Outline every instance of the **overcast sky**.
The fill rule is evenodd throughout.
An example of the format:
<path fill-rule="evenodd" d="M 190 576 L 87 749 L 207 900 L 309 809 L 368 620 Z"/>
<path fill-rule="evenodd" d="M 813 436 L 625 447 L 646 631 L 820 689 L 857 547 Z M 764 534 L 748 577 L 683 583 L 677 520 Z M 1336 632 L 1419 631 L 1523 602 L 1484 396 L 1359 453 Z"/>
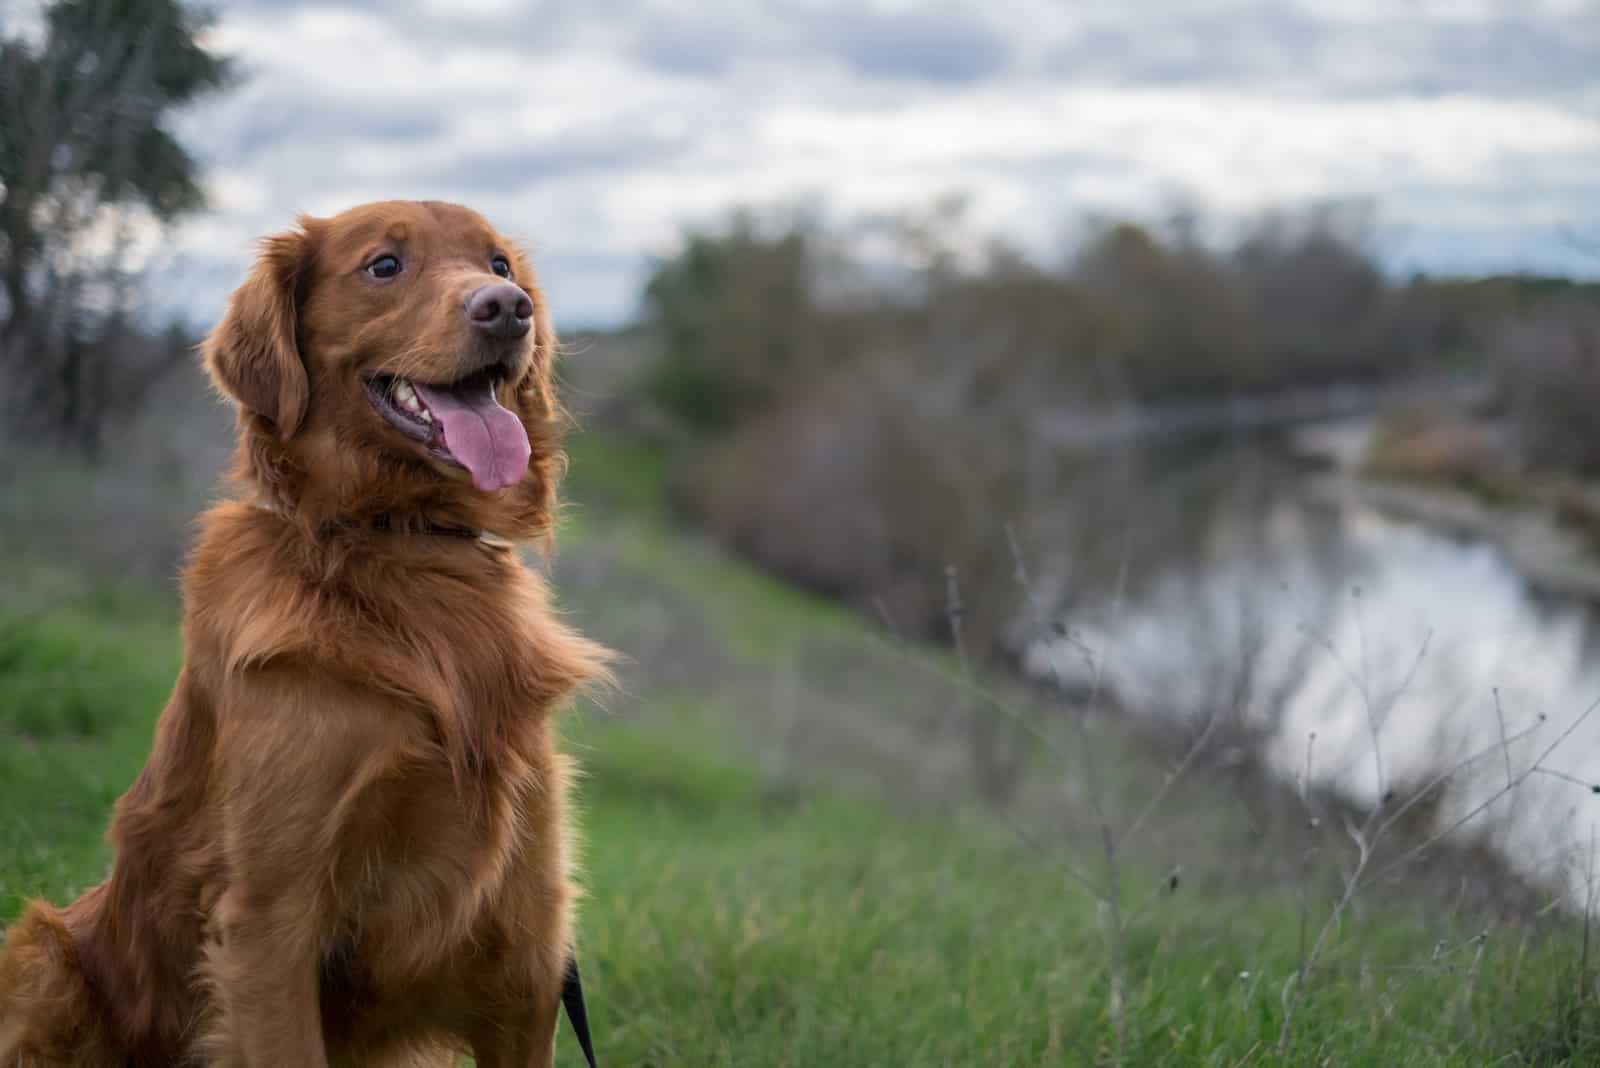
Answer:
<path fill-rule="evenodd" d="M 237 89 L 183 117 L 182 132 L 208 166 L 213 212 L 182 227 L 163 253 L 162 290 L 200 325 L 212 320 L 245 266 L 256 235 L 286 226 L 297 212 L 328 213 L 376 197 L 429 197 L 464 201 L 534 247 L 559 320 L 568 327 L 626 319 L 650 256 L 670 251 L 685 225 L 717 218 L 729 205 L 811 197 L 838 217 L 924 205 L 952 190 L 969 192 L 977 223 L 1049 255 L 1085 212 L 1152 215 L 1181 195 L 1226 218 L 1326 198 L 1371 198 L 1380 221 L 1379 250 L 1396 271 L 1550 270 L 1600 275 L 1600 0 L 1263 0 L 1084 2 L 1032 0 L 960 4 L 816 0 L 574 0 L 562 4 L 480 0 L 404 0 L 345 4 L 263 0 L 223 4 L 212 43 L 237 58 L 247 78 Z"/>

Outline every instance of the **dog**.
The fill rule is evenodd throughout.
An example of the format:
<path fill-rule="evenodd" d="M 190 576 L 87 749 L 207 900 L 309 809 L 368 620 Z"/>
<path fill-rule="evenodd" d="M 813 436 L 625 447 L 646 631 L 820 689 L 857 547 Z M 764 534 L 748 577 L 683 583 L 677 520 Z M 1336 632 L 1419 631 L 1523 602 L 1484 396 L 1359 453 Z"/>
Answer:
<path fill-rule="evenodd" d="M 550 1065 L 573 930 L 573 833 L 564 814 L 573 767 L 557 748 L 552 717 L 578 688 L 605 677 L 610 654 L 558 620 L 541 577 L 523 563 L 516 545 L 550 541 L 566 419 L 551 378 L 558 344 L 529 259 L 476 212 L 436 201 L 371 204 L 264 239 L 255 265 L 200 348 L 205 368 L 238 410 L 233 496 L 206 512 L 184 574 L 184 663 L 143 771 L 116 806 L 108 836 L 116 857 L 108 878 L 62 910 L 34 901 L 0 944 L 0 1064 L 76 1068 L 219 1065 L 266 1068 L 446 1064 L 467 1051 L 481 1068 Z"/>

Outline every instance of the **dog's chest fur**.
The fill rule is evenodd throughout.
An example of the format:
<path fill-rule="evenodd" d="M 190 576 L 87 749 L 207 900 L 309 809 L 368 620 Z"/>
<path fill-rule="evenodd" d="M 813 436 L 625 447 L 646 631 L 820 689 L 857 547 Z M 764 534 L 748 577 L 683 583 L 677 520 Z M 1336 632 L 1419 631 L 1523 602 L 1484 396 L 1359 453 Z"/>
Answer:
<path fill-rule="evenodd" d="M 509 885 L 541 880 L 564 881 L 565 864 L 561 808 L 565 783 L 555 757 L 542 742 L 542 725 L 530 724 L 507 739 L 501 751 L 461 773 L 453 771 L 443 754 L 420 737 L 416 756 L 371 790 L 369 799 L 349 829 L 352 840 L 362 842 L 361 850 L 343 856 L 338 881 L 344 888 L 337 952 L 349 952 L 358 964 L 357 973 L 382 987 L 407 987 L 437 975 L 442 962 L 459 957 L 463 949 L 496 935 L 492 928 Z"/>
<path fill-rule="evenodd" d="M 283 658 L 376 700 L 393 711 L 392 753 L 363 796 L 347 834 L 358 847 L 340 855 L 340 927 L 329 966 L 356 984 L 392 988 L 437 981 L 442 963 L 462 958 L 463 949 L 501 942 L 507 923 L 525 923 L 558 941 L 565 939 L 566 849 L 562 807 L 566 786 L 565 762 L 555 749 L 549 714 L 594 665 L 550 613 L 541 581 L 508 550 L 473 544 L 401 545 L 407 556 L 374 555 L 348 560 L 332 582 L 283 575 L 279 559 L 259 572 L 278 595 L 254 600 L 269 610 L 250 612 L 247 589 L 207 589 L 201 570 L 191 590 L 198 628 L 212 628 L 222 670 L 245 670 Z M 271 544 L 243 539 L 232 548 L 272 558 Z"/>

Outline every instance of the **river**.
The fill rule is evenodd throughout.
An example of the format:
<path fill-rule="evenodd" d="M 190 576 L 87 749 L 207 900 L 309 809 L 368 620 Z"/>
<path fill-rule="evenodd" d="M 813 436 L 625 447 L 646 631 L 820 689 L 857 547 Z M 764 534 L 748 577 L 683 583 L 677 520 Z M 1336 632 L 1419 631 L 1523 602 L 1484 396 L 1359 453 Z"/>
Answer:
<path fill-rule="evenodd" d="M 1046 538 L 1054 551 L 1035 563 L 1035 597 L 1046 601 L 1064 633 L 1022 641 L 1024 669 L 1031 675 L 1082 689 L 1096 676 L 1121 709 L 1162 722 L 1231 715 L 1260 738 L 1266 765 L 1288 780 L 1322 786 L 1367 809 L 1388 794 L 1391 809 L 1453 767 L 1435 810 L 1439 828 L 1478 838 L 1527 879 L 1566 889 L 1580 906 L 1586 897 L 1600 799 L 1585 784 L 1600 782 L 1600 698 L 1600 628 L 1593 605 L 1539 593 L 1496 546 L 1381 512 L 1356 495 L 1329 495 L 1276 436 L 1169 447 L 1053 470 L 1057 521 L 1030 525 L 1025 540 L 1035 549 Z"/>

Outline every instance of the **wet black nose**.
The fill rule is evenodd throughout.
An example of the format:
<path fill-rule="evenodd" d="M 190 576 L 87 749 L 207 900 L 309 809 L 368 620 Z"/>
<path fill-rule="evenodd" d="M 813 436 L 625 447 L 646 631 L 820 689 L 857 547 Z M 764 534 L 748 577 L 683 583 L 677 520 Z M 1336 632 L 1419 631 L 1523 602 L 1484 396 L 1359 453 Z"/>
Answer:
<path fill-rule="evenodd" d="M 472 326 L 487 335 L 499 338 L 522 338 L 529 332 L 534 309 L 530 297 L 516 285 L 506 282 L 483 285 L 470 294 L 465 303 L 466 316 Z"/>

